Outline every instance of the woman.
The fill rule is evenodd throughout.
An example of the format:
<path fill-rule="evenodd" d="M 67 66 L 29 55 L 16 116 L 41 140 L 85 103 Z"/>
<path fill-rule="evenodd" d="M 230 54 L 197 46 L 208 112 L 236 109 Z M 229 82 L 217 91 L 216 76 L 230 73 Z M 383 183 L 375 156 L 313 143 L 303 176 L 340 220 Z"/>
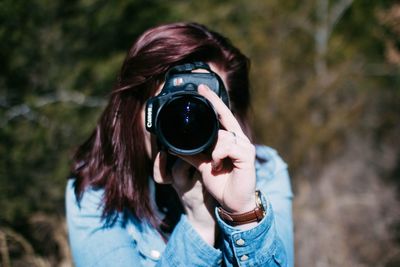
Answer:
<path fill-rule="evenodd" d="M 74 158 L 73 175 L 68 182 L 66 193 L 67 221 L 72 252 L 76 266 L 293 266 L 293 247 L 291 205 L 292 195 L 286 165 L 272 148 L 252 144 L 248 120 L 249 102 L 248 59 L 225 38 L 201 25 L 193 23 L 175 23 L 152 28 L 139 37 L 129 51 L 107 105 L 92 135 L 78 150 Z M 145 130 L 145 104 L 148 99 L 158 94 L 162 88 L 166 72 L 173 66 L 194 61 L 207 62 L 213 71 L 221 77 L 229 93 L 231 110 L 205 85 L 198 86 L 198 92 L 212 104 L 222 125 L 211 153 L 203 153 L 192 156 L 179 156 L 170 169 L 167 168 L 168 153 L 159 149 L 155 137 Z"/>

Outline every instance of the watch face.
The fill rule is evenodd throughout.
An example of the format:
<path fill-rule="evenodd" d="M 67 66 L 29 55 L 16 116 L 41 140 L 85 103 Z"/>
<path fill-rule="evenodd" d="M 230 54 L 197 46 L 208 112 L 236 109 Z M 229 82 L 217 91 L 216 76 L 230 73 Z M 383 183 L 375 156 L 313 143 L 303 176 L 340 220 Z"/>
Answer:
<path fill-rule="evenodd" d="M 256 203 L 257 207 L 259 207 L 263 212 L 263 217 L 265 217 L 266 213 L 266 209 L 263 204 L 263 198 L 262 194 L 260 190 L 256 190 L 255 195 L 256 193 Z"/>
<path fill-rule="evenodd" d="M 263 208 L 263 205 L 261 197 L 261 193 L 258 189 L 255 193 L 256 195 L 256 205 L 261 208 Z"/>

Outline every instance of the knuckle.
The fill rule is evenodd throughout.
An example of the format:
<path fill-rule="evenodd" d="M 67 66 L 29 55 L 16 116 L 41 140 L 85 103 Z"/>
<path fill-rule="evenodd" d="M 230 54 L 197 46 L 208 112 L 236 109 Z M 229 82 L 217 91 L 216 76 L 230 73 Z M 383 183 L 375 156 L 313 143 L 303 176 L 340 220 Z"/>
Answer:
<path fill-rule="evenodd" d="M 224 139 L 228 136 L 229 132 L 225 130 L 221 130 L 221 128 L 218 132 L 218 137 L 221 141 L 222 140 Z"/>
<path fill-rule="evenodd" d="M 219 159 L 219 151 L 216 149 L 214 149 L 211 155 L 211 157 L 214 161 Z"/>

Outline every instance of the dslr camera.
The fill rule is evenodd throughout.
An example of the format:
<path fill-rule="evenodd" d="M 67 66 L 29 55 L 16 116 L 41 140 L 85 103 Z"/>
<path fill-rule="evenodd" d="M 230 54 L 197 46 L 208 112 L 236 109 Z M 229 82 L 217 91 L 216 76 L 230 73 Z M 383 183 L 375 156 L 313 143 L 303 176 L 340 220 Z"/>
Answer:
<path fill-rule="evenodd" d="M 225 104 L 229 107 L 229 97 L 221 78 L 214 72 L 210 69 L 209 65 L 203 62 L 194 62 L 172 67 L 166 74 L 165 83 L 160 93 L 147 101 L 145 112 L 145 126 L 147 130 L 157 136 L 158 143 L 163 149 L 175 154 L 186 155 L 192 155 L 207 151 L 215 142 L 220 127 L 217 113 L 211 103 L 205 98 L 198 93 L 197 89 L 200 84 L 206 85 L 220 97 Z M 192 72 L 199 69 L 205 70 L 208 72 Z"/>

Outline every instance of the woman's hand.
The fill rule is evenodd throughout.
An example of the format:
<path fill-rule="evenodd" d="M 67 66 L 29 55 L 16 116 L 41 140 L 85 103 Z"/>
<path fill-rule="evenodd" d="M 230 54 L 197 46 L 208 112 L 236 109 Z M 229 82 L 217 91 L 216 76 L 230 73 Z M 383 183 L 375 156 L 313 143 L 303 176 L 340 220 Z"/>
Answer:
<path fill-rule="evenodd" d="M 190 156 L 177 155 L 181 158 L 175 162 L 169 174 L 167 171 L 167 153 L 159 152 L 155 158 L 153 175 L 156 183 L 171 183 L 181 199 L 189 220 L 201 236 L 210 244 L 214 243 L 216 225 L 214 216 L 215 200 L 226 210 L 238 214 L 252 210 L 255 206 L 255 186 L 256 180 L 254 163 L 255 159 L 255 147 L 243 132 L 238 122 L 232 113 L 219 97 L 206 86 L 200 85 L 197 91 L 210 101 L 218 114 L 219 119 L 225 130 L 219 130 L 217 140 L 211 155 L 201 154 Z M 197 171 L 191 171 L 194 166 Z"/>
<path fill-rule="evenodd" d="M 209 100 L 214 107 L 225 130 L 219 130 L 217 141 L 213 150 L 211 156 L 202 154 L 191 156 L 179 156 L 192 165 L 200 172 L 203 184 L 206 189 L 225 210 L 235 213 L 241 213 L 249 211 L 255 208 L 255 186 L 256 182 L 255 167 L 255 147 L 243 132 L 238 122 L 230 110 L 214 92 L 204 85 L 199 85 L 198 92 Z"/>
<path fill-rule="evenodd" d="M 216 203 L 213 197 L 205 189 L 201 182 L 201 175 L 195 168 L 185 161 L 179 158 L 176 159 L 170 171 L 167 168 L 167 152 L 159 152 L 155 158 L 153 174 L 155 182 L 160 183 L 167 183 L 172 185 L 178 194 L 180 198 L 188 218 L 194 228 L 205 241 L 211 245 L 214 245 L 215 241 L 217 227 L 216 226 L 216 221 L 214 217 L 214 211 Z"/>

